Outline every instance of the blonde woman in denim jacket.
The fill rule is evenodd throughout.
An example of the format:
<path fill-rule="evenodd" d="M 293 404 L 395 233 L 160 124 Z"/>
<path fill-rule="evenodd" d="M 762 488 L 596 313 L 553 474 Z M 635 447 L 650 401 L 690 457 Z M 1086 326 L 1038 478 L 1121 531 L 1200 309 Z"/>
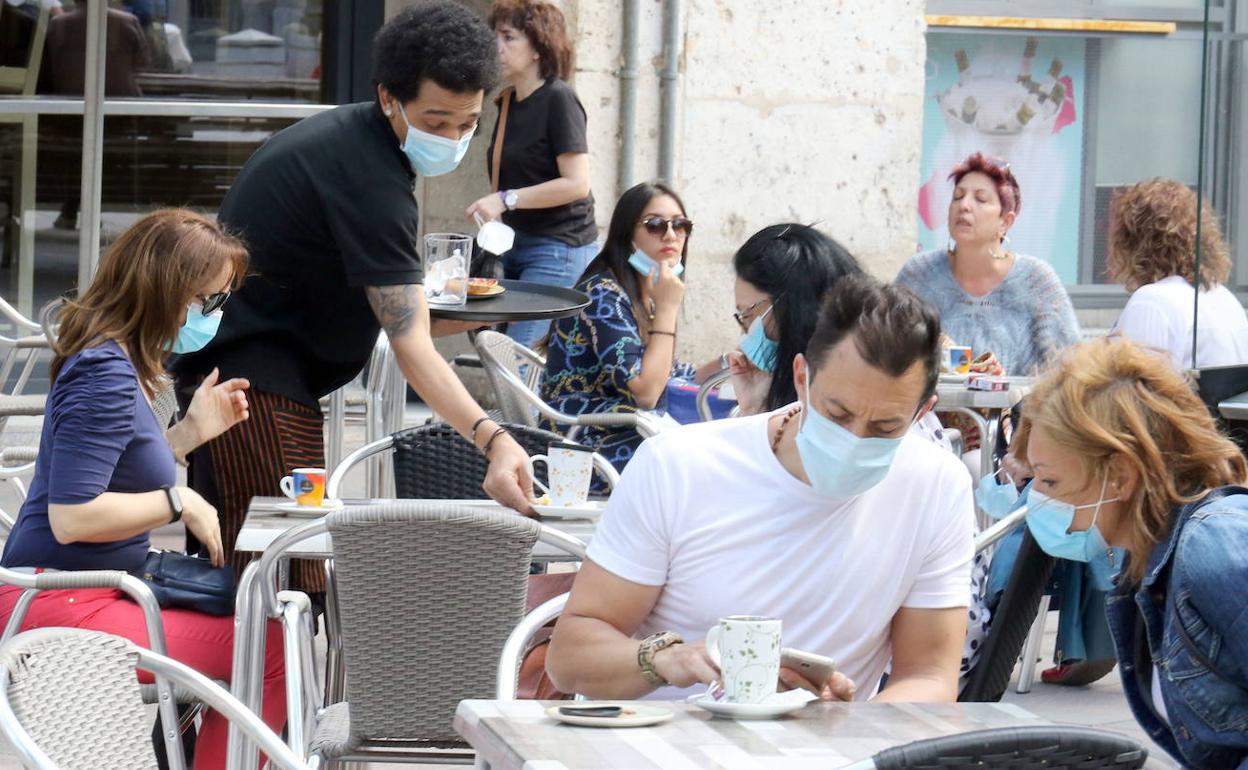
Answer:
<path fill-rule="evenodd" d="M 1248 591 L 1248 489 L 1239 488 L 1248 478 L 1248 466 L 1238 448 L 1219 432 L 1210 414 L 1166 356 L 1121 339 L 1109 339 L 1075 347 L 1030 395 L 1025 413 L 1030 429 L 1028 456 L 1036 477 L 1029 499 L 1028 526 L 1039 545 L 1054 556 L 1121 567 L 1106 606 L 1126 697 L 1136 718 L 1154 740 L 1186 767 L 1201 770 L 1248 770 Z"/>

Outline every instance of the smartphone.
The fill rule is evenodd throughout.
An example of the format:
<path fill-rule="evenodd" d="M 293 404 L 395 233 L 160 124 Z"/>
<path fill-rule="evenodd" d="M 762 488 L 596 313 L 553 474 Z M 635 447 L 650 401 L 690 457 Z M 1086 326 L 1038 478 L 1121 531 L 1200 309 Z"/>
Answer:
<path fill-rule="evenodd" d="M 791 669 L 799 673 L 812 684 L 821 685 L 829 680 L 836 671 L 836 665 L 834 659 L 813 653 L 790 648 L 782 648 L 781 653 L 780 667 Z"/>
<path fill-rule="evenodd" d="M 621 716 L 623 709 L 619 706 L 606 706 L 584 707 L 565 706 L 559 708 L 559 713 L 567 716 L 580 717 L 590 717 L 611 718 Z"/>

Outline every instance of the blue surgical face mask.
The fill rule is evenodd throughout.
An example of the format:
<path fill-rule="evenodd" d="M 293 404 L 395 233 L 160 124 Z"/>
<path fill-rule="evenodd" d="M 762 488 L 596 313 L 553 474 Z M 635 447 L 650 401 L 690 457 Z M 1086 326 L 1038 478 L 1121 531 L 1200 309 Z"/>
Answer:
<path fill-rule="evenodd" d="M 810 384 L 809 367 L 805 374 L 805 388 L 808 395 L 802 410 L 803 419 L 796 437 L 796 444 L 803 467 L 812 487 L 817 491 L 832 498 L 844 499 L 858 495 L 877 485 L 885 478 L 903 438 L 861 438 L 816 411 L 809 403 Z"/>
<path fill-rule="evenodd" d="M 407 133 L 402 149 L 416 171 L 423 177 L 435 177 L 454 171 L 466 153 L 473 135 L 471 131 L 456 141 L 418 130 L 407 120 L 405 112 L 400 105 L 399 111 L 407 127 Z"/>
<path fill-rule="evenodd" d="M 193 303 L 188 308 L 186 318 L 179 330 L 171 351 L 178 354 L 191 353 L 201 350 L 214 338 L 218 331 L 223 314 L 223 310 L 217 310 L 207 316 L 202 313 L 202 306 L 197 303 Z"/>
<path fill-rule="evenodd" d="M 659 264 L 640 249 L 636 249 L 627 261 L 637 272 L 644 276 L 651 276 L 652 284 L 657 283 L 660 273 Z M 681 276 L 684 270 L 684 265 L 678 262 L 671 270 L 675 277 Z"/>
<path fill-rule="evenodd" d="M 740 340 L 738 348 L 755 367 L 762 371 L 769 373 L 774 373 L 776 367 L 779 344 L 766 336 L 764 320 L 774 308 L 773 304 L 761 315 L 755 318 L 751 323 L 746 334 Z"/>
<path fill-rule="evenodd" d="M 980 479 L 975 493 L 976 501 L 982 511 L 993 519 L 1001 519 L 1013 509 L 1019 498 L 1019 492 L 1007 473 L 1007 482 L 1003 484 L 998 482 L 995 474 L 988 474 Z"/>
<path fill-rule="evenodd" d="M 1038 545 L 1051 556 L 1087 563 L 1093 561 L 1099 554 L 1103 555 L 1109 553 L 1109 546 L 1095 524 L 1104 503 L 1116 502 L 1119 498 L 1105 499 L 1104 495 L 1108 478 L 1103 479 L 1101 491 L 1096 502 L 1077 506 L 1051 498 L 1033 487 L 1028 494 L 1027 524 Z M 1070 531 L 1076 512 L 1086 508 L 1094 508 L 1093 520 L 1086 531 Z"/>

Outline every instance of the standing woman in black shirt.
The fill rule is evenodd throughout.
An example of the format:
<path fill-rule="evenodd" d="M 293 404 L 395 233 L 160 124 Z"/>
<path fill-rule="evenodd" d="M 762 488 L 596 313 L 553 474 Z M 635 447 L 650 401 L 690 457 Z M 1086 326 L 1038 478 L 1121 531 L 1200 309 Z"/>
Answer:
<path fill-rule="evenodd" d="M 595 254 L 596 226 L 590 180 L 585 110 L 575 93 L 565 81 L 572 71 L 573 53 L 567 35 L 563 13 L 554 5 L 542 0 L 495 0 L 488 20 L 496 35 L 502 77 L 511 85 L 499 96 L 499 114 L 488 154 L 493 192 L 472 204 L 466 212 L 490 220 L 500 219 L 516 231 L 515 246 L 504 256 L 505 277 L 571 288 Z M 548 332 L 548 322 L 526 322 L 509 325 L 509 336 L 530 348 Z"/>

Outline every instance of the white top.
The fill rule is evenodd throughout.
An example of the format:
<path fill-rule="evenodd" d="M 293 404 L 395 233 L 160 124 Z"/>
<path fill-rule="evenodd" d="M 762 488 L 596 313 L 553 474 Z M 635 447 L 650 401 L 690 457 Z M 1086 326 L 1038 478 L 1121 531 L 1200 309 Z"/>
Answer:
<path fill-rule="evenodd" d="M 1114 329 L 1140 344 L 1167 352 L 1177 367 L 1185 371 L 1192 367 L 1192 352 L 1194 289 L 1182 276 L 1171 276 L 1157 282 L 1140 287 L 1130 297 Z M 1197 364 L 1199 368 L 1248 364 L 1248 316 L 1239 301 L 1225 286 L 1219 285 L 1210 290 L 1202 290 L 1199 305 Z"/>
<path fill-rule="evenodd" d="M 1150 692 L 1156 714 L 1169 726 L 1169 720 L 1168 713 L 1165 706 L 1160 684 L 1160 672 L 1155 665 L 1153 668 Z"/>
<path fill-rule="evenodd" d="M 766 414 L 689 425 L 646 440 L 629 464 L 611 497 L 588 552 L 590 560 L 631 583 L 665 587 L 636 637 L 664 630 L 678 631 L 687 641 L 701 640 L 720 617 L 741 614 L 766 615 L 783 620 L 783 645 L 834 657 L 840 670 L 857 684 L 859 700 L 871 697 L 891 656 L 889 626 L 899 608 L 947 608 L 968 606 L 975 512 L 969 476 L 959 459 L 913 431 L 906 435 L 885 481 L 859 496 L 842 500 L 827 498 L 788 473 L 769 448 Z M 651 697 L 676 700 L 698 691 L 662 688 Z"/>

